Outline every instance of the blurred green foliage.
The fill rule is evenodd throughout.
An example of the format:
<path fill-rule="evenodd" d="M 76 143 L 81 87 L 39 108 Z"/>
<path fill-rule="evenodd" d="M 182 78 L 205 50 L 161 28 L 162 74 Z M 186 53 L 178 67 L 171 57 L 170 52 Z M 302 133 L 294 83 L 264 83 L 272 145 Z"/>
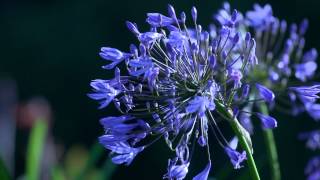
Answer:
<path fill-rule="evenodd" d="M 48 126 L 44 119 L 39 119 L 35 121 L 34 126 L 31 131 L 30 137 L 29 139 L 27 152 L 26 159 L 26 178 L 29 180 L 36 180 L 40 179 L 40 173 L 41 161 L 44 148 L 45 140 L 47 132 Z"/>
<path fill-rule="evenodd" d="M 1 158 L 0 159 L 0 179 L 3 180 L 10 180 L 11 178 L 11 177 L 6 167 Z"/>

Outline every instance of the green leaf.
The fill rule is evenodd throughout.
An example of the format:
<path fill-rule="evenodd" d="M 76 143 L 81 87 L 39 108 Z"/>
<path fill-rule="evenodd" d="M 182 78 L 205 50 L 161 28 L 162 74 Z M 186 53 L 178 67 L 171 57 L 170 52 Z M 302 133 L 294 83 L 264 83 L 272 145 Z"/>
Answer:
<path fill-rule="evenodd" d="M 40 171 L 40 166 L 43 149 L 48 126 L 46 121 L 43 119 L 39 119 L 37 120 L 36 120 L 31 131 L 31 133 L 29 139 L 27 150 L 26 165 L 26 179 L 31 180 L 37 180 L 39 179 Z"/>
<path fill-rule="evenodd" d="M 76 177 L 76 178 L 74 179 L 79 180 L 85 179 L 85 175 L 93 168 L 94 168 L 97 162 L 101 157 L 103 154 L 104 150 L 102 146 L 98 143 L 95 143 L 90 151 L 90 154 L 88 160 L 83 168 Z"/>
<path fill-rule="evenodd" d="M 51 172 L 51 176 L 52 180 L 64 180 L 66 179 L 64 175 L 63 169 L 59 166 L 55 166 L 52 170 Z"/>
<path fill-rule="evenodd" d="M 1 158 L 0 159 L 0 179 L 3 180 L 10 180 L 11 178 L 9 173 L 6 167 L 5 166 L 5 165 Z"/>

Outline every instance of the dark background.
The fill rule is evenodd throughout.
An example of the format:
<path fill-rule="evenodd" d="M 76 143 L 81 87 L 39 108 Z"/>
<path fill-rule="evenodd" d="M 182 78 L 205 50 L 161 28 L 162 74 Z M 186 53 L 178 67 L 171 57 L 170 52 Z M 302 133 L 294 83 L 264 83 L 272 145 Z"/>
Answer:
<path fill-rule="evenodd" d="M 212 15 L 221 5 L 222 1 L 212 0 L 182 0 L 178 1 L 158 0 L 88 0 L 1 0 L 0 5 L 0 77 L 10 77 L 17 81 L 20 101 L 25 101 L 34 96 L 39 95 L 47 98 L 53 108 L 54 118 L 52 130 L 54 141 L 63 145 L 67 148 L 75 144 L 83 144 L 89 148 L 103 132 L 98 119 L 111 113 L 112 107 L 105 110 L 97 110 L 97 103 L 89 99 L 86 95 L 90 90 L 89 83 L 92 78 L 113 78 L 113 71 L 107 71 L 99 68 L 106 63 L 98 57 L 99 47 L 106 46 L 115 47 L 127 51 L 129 44 L 136 41 L 133 36 L 125 27 L 125 20 L 135 21 L 141 29 L 146 29 L 145 17 L 147 12 L 159 12 L 166 13 L 168 3 L 173 4 L 178 12 L 186 11 L 190 19 L 190 9 L 193 5 L 197 7 L 201 24 L 205 27 L 212 19 Z M 304 179 L 303 168 L 311 154 L 297 138 L 299 132 L 312 129 L 317 125 L 306 116 L 294 118 L 276 114 L 280 126 L 275 131 L 278 146 L 283 179 Z M 306 46 L 320 49 L 319 32 L 320 26 L 319 21 L 320 13 L 319 9 L 320 1 L 316 0 L 271 0 L 269 1 L 259 1 L 260 4 L 270 3 L 273 7 L 274 15 L 292 22 L 299 22 L 306 16 L 310 21 L 310 27 L 306 36 Z M 112 179 L 160 179 L 166 171 L 167 159 L 170 155 L 161 142 L 139 155 L 131 166 L 118 168 Z M 231 172 L 230 179 L 236 175 L 247 173 L 245 168 L 239 171 L 233 171 L 226 156 L 219 149 L 214 147 L 212 176 L 217 176 L 224 172 Z M 267 172 L 267 167 L 264 162 L 264 146 L 261 140 L 261 134 L 257 133 L 253 138 L 254 147 L 256 151 L 255 156 L 260 162 L 260 171 L 264 179 L 268 179 Z M 243 12 L 251 8 L 256 1 L 248 0 L 244 1 L 230 1 L 232 7 Z M 191 173 L 196 173 L 204 164 L 196 160 L 190 168 Z M 17 176 L 23 172 L 23 158 L 17 160 Z"/>

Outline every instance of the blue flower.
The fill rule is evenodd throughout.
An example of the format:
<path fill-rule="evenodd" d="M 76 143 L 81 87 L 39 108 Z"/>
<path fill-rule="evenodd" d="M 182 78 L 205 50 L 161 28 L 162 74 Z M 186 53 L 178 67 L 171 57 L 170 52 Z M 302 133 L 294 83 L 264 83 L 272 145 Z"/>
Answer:
<path fill-rule="evenodd" d="M 129 61 L 129 65 L 131 68 L 130 74 L 133 76 L 140 76 L 148 71 L 154 67 L 154 65 L 152 61 L 149 57 L 141 57 L 137 59 L 133 59 Z"/>
<path fill-rule="evenodd" d="M 250 118 L 251 115 L 247 114 L 249 113 L 240 113 L 239 118 L 239 120 L 241 124 L 249 133 L 249 134 L 253 134 L 253 125 Z"/>
<path fill-rule="evenodd" d="M 241 84 L 241 80 L 243 76 L 241 71 L 236 69 L 231 69 L 229 73 L 230 81 L 231 79 L 234 83 L 234 88 L 238 88 L 241 87 L 242 83 Z"/>
<path fill-rule="evenodd" d="M 320 130 L 314 130 L 314 131 L 302 133 L 299 136 L 299 138 L 302 140 L 307 140 L 306 145 L 309 149 L 314 150 L 320 149 Z"/>
<path fill-rule="evenodd" d="M 312 103 L 305 103 L 305 108 L 308 113 L 313 119 L 317 121 L 320 120 L 320 104 L 314 103 L 310 102 Z"/>
<path fill-rule="evenodd" d="M 163 36 L 162 34 L 154 32 L 144 32 L 146 33 L 141 33 L 138 37 L 139 41 L 145 45 L 145 46 L 149 47 L 157 41 L 161 39 Z"/>
<path fill-rule="evenodd" d="M 318 53 L 316 49 L 312 48 L 314 49 L 312 49 L 308 51 L 303 55 L 302 60 L 304 62 L 311 62 L 309 61 L 313 62 L 316 61 L 317 57 L 318 57 Z"/>
<path fill-rule="evenodd" d="M 108 69 L 112 69 L 121 62 L 125 59 L 129 58 L 131 55 L 127 53 L 124 53 L 118 50 L 118 49 L 107 47 L 103 47 L 102 46 L 101 51 L 99 54 L 102 58 L 109 61 L 113 61 L 112 63 L 107 65 L 103 66 L 103 68 Z"/>
<path fill-rule="evenodd" d="M 136 155 L 144 149 L 144 147 L 133 148 L 129 146 L 129 144 L 125 142 L 116 142 L 114 143 L 106 144 L 105 147 L 110 150 L 112 151 L 110 152 L 117 154 L 113 157 L 112 158 L 112 162 L 116 164 L 123 164 L 130 165 Z"/>
<path fill-rule="evenodd" d="M 119 68 L 116 68 L 115 71 L 115 78 L 111 80 L 103 80 L 99 79 L 93 80 L 90 84 L 90 85 L 93 89 L 94 92 L 93 93 L 89 93 L 88 96 L 93 99 L 99 101 L 100 105 L 99 109 L 101 109 L 109 105 L 111 101 L 113 101 L 117 95 L 118 95 L 122 92 L 123 88 L 122 87 L 122 83 L 126 83 L 128 79 L 124 78 L 123 77 L 120 81 L 120 72 Z"/>
<path fill-rule="evenodd" d="M 211 167 L 211 161 L 209 161 L 209 162 L 203 171 L 201 172 L 192 179 L 194 180 L 207 180 L 208 178 Z"/>
<path fill-rule="evenodd" d="M 168 171 L 164 176 L 164 178 L 171 180 L 177 179 L 175 180 L 180 180 L 184 179 L 188 172 L 189 163 L 183 163 L 179 165 L 177 165 L 177 160 L 175 159 L 173 160 L 169 160 L 168 163 Z"/>
<path fill-rule="evenodd" d="M 246 152 L 244 151 L 241 153 L 229 147 L 225 147 L 225 151 L 229 157 L 232 164 L 233 164 L 234 168 L 234 169 L 238 169 L 242 167 L 241 164 L 243 161 L 247 159 L 246 156 Z"/>
<path fill-rule="evenodd" d="M 316 156 L 312 158 L 308 163 L 305 169 L 305 173 L 308 177 L 307 176 L 307 180 L 318 180 L 320 177 L 320 156 Z"/>
<path fill-rule="evenodd" d="M 200 117 L 204 117 L 207 109 L 209 110 L 213 110 L 215 109 L 215 105 L 214 102 L 210 101 L 207 97 L 197 96 L 192 100 L 190 101 L 188 106 L 186 108 L 186 112 L 189 113 L 197 113 Z"/>
<path fill-rule="evenodd" d="M 103 80 L 98 79 L 94 80 L 90 83 L 90 84 L 93 89 L 96 92 L 88 94 L 89 97 L 95 100 L 98 100 L 100 104 L 99 110 L 100 109 L 101 109 L 109 105 L 109 104 L 121 91 L 118 90 L 112 87 L 110 84 Z"/>
<path fill-rule="evenodd" d="M 156 27 L 163 27 L 171 25 L 174 21 L 172 18 L 165 16 L 159 13 L 147 13 L 147 20 L 146 20 L 151 26 Z"/>
<path fill-rule="evenodd" d="M 261 120 L 263 127 L 263 128 L 268 129 L 272 129 L 277 127 L 277 122 L 273 117 L 265 115 L 260 113 L 256 113 L 257 117 Z"/>
<path fill-rule="evenodd" d="M 292 87 L 288 88 L 297 94 L 303 102 L 315 102 L 319 97 L 320 96 L 316 95 L 320 93 L 320 85 L 315 85 L 311 86 L 306 86 Z"/>
<path fill-rule="evenodd" d="M 188 38 L 183 33 L 176 31 L 171 31 L 168 39 L 166 42 L 172 47 L 170 48 L 179 48 L 177 49 L 182 50 L 184 49 L 180 49 L 187 43 Z"/>
<path fill-rule="evenodd" d="M 256 83 L 256 88 L 258 89 L 260 97 L 264 99 L 264 100 L 268 102 L 272 102 L 274 100 L 275 96 L 273 92 L 271 90 L 264 86 L 260 84 Z"/>
<path fill-rule="evenodd" d="M 148 86 L 151 91 L 153 91 L 153 90 L 156 86 L 156 78 L 158 77 L 159 73 L 159 68 L 157 67 L 153 68 L 152 68 L 147 71 L 146 72 L 144 76 L 144 79 L 146 79 L 147 77 L 148 81 Z"/>
<path fill-rule="evenodd" d="M 134 119 L 134 117 L 123 115 L 125 116 L 116 117 L 112 117 L 112 116 L 101 119 L 100 122 L 103 126 L 106 131 L 108 131 L 110 128 L 113 132 L 114 131 L 125 134 L 129 131 L 130 131 L 135 128 L 136 124 L 125 124 L 126 121 L 126 123 L 129 121 Z"/>
<path fill-rule="evenodd" d="M 312 61 L 310 61 L 300 64 L 295 65 L 295 71 L 296 69 L 295 74 L 296 78 L 302 81 L 306 81 L 309 78 L 313 77 L 314 74 L 317 68 L 317 64 L 316 63 Z"/>
<path fill-rule="evenodd" d="M 254 5 L 254 9 L 253 11 L 249 11 L 246 13 L 246 17 L 249 25 L 254 27 L 255 28 L 259 29 L 263 29 L 267 28 L 269 24 L 273 22 L 274 20 L 272 9 L 270 5 L 268 4 L 267 4 L 263 7 L 257 4 Z"/>
<path fill-rule="evenodd" d="M 221 25 L 226 26 L 232 27 L 236 25 L 236 23 L 243 20 L 243 18 L 242 14 L 237 11 L 238 10 L 233 10 L 232 14 L 230 11 L 230 4 L 226 2 L 225 4 L 224 2 L 224 8 L 220 9 L 216 15 L 214 15 L 214 19 L 216 19 Z"/>

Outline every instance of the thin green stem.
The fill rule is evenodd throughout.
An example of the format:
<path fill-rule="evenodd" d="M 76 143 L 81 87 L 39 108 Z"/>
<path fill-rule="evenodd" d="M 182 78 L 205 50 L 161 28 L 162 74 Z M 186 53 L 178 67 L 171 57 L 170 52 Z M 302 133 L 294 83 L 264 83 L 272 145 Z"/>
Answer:
<path fill-rule="evenodd" d="M 281 178 L 280 166 L 279 163 L 278 158 L 277 149 L 273 132 L 271 129 L 265 129 L 264 128 L 263 133 L 265 144 L 267 148 L 267 152 L 269 164 L 271 171 L 271 179 L 274 180 L 280 180 Z M 260 103 L 259 106 L 260 112 L 266 115 L 268 115 L 269 114 L 268 109 L 265 103 Z"/>
<path fill-rule="evenodd" d="M 225 106 L 218 102 L 216 102 L 216 107 L 219 113 L 228 120 L 239 141 L 239 142 L 242 147 L 246 152 L 247 156 L 247 161 L 249 168 L 252 180 L 260 180 L 260 178 L 254 159 L 252 153 L 253 153 L 251 145 L 251 141 L 250 137 L 238 121 L 233 115 L 232 111 L 226 108 Z"/>
<path fill-rule="evenodd" d="M 248 144 L 239 127 L 239 124 L 237 120 L 233 119 L 230 124 L 232 128 L 239 140 L 239 142 L 244 150 L 246 151 L 247 157 L 248 158 L 247 160 L 250 170 L 251 176 L 253 180 L 260 180 L 259 174 L 256 166 L 255 163 L 252 153 L 252 151 Z"/>

